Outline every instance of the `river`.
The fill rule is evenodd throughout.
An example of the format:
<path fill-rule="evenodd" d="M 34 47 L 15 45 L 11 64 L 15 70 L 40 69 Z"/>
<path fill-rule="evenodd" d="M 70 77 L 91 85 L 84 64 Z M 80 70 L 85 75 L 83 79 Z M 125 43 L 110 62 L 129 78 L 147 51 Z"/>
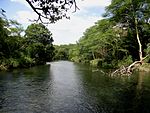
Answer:
<path fill-rule="evenodd" d="M 67 61 L 60 61 L 56 62 L 52 62 L 50 66 L 48 65 L 42 66 L 38 66 L 27 69 L 21 69 L 15 70 L 8 72 L 0 72 L 0 113 L 150 113 L 150 73 L 136 73 L 130 77 L 116 77 L 112 78 L 97 70 L 89 66 L 75 63 Z"/>

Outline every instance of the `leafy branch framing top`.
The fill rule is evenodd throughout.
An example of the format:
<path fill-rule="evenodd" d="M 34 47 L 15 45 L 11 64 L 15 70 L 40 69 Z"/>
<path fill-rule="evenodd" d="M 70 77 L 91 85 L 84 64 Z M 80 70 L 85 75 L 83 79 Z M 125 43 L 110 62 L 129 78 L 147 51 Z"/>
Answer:
<path fill-rule="evenodd" d="M 29 5 L 30 5 L 33 10 L 38 16 L 39 17 L 35 20 L 33 20 L 37 22 L 39 21 L 45 24 L 54 23 L 59 20 L 63 18 L 65 18 L 69 19 L 71 17 L 67 16 L 68 9 L 69 10 L 73 7 L 74 7 L 74 11 L 72 12 L 75 12 L 80 9 L 77 7 L 76 0 L 26 0 Z M 49 20 L 47 21 L 49 22 L 44 22 L 46 21 Z M 46 20 L 44 21 L 42 20 Z"/>

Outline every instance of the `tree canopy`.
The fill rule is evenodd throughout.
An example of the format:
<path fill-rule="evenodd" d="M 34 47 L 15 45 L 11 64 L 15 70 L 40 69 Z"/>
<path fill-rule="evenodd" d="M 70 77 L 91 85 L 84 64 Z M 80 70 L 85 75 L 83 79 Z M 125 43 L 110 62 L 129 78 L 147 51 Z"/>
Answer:
<path fill-rule="evenodd" d="M 24 30 L 22 26 L 17 21 L 13 20 L 9 20 L 5 17 L 1 16 L 0 19 L 0 70 L 6 70 L 11 68 L 24 67 L 29 67 L 34 65 L 43 64 L 47 62 L 48 61 L 52 61 L 52 59 L 54 55 L 54 48 L 52 42 L 53 42 L 52 33 L 42 24 L 33 24 L 29 25 L 25 31 L 25 36 L 21 35 L 21 34 Z"/>
<path fill-rule="evenodd" d="M 97 21 L 94 26 L 92 26 L 85 31 L 83 35 L 77 43 L 77 44 L 72 46 L 68 51 L 69 59 L 73 61 L 91 63 L 100 62 L 96 64 L 98 64 L 103 67 L 109 67 L 113 68 L 125 66 L 125 67 L 129 65 L 130 65 L 130 67 L 134 66 L 129 64 L 131 64 L 142 63 L 145 58 L 147 58 L 146 62 L 150 62 L 150 57 L 149 53 L 150 47 L 150 17 L 149 13 L 150 9 L 150 2 L 147 0 L 112 0 L 111 4 L 107 7 L 106 8 L 106 12 L 103 17 L 107 17 L 107 18 Z"/>
<path fill-rule="evenodd" d="M 25 38 L 28 45 L 27 50 L 30 54 L 29 55 L 36 60 L 37 63 L 42 64 L 46 62 L 47 61 L 51 61 L 53 57 L 54 53 L 53 54 L 54 48 L 52 44 L 53 40 L 54 41 L 52 37 L 52 34 L 43 24 L 39 23 L 40 24 L 35 23 L 30 25 L 29 25 L 25 31 Z"/>
<path fill-rule="evenodd" d="M 142 51 L 146 48 L 148 41 L 149 43 L 150 37 L 149 39 L 150 32 L 147 32 L 149 28 L 150 22 L 150 18 L 149 14 L 150 8 L 150 2 L 147 0 L 112 0 L 111 6 L 110 4 L 106 9 L 105 17 L 106 16 L 110 17 L 111 20 L 116 21 L 120 28 L 127 29 L 128 31 L 128 39 L 130 40 L 128 45 L 136 45 L 136 48 L 131 48 L 130 52 L 134 54 L 136 58 L 136 56 L 142 57 Z M 138 55 L 138 52 L 137 47 L 138 48 L 140 49 L 139 51 L 141 54 L 141 55 Z M 136 51 L 137 53 L 133 53 L 134 52 L 132 51 Z M 143 48 L 139 46 L 141 46 L 142 44 Z M 141 59 L 143 58 L 139 58 L 137 59 Z"/>
<path fill-rule="evenodd" d="M 42 45 L 52 44 L 53 41 L 52 34 L 46 27 L 47 26 L 42 25 L 44 24 L 39 23 L 39 24 L 34 23 L 30 25 L 30 27 L 29 25 L 25 31 L 25 36 L 27 40 L 32 41 L 30 42 L 29 43 L 29 44 L 34 42 L 35 44 L 35 42 L 40 43 L 44 44 Z"/>

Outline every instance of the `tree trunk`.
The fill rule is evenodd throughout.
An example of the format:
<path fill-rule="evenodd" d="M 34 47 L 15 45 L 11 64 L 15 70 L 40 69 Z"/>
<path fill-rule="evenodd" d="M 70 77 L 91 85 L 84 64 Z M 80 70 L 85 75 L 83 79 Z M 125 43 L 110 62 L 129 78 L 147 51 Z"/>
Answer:
<path fill-rule="evenodd" d="M 111 74 L 111 76 L 112 76 L 119 73 L 119 74 L 123 75 L 121 74 L 131 75 L 133 70 L 139 66 L 140 65 L 142 65 L 143 61 L 147 56 L 144 58 L 143 59 L 142 52 L 142 46 L 139 36 L 138 26 L 138 22 L 137 17 L 136 18 L 134 7 L 133 10 L 133 14 L 135 26 L 136 36 L 139 47 L 138 50 L 139 48 L 139 61 L 136 61 L 132 63 L 132 64 L 125 68 L 123 65 L 124 68 L 122 68 L 118 69 Z M 132 0 L 131 1 L 131 3 L 133 6 L 132 1 Z"/>
<path fill-rule="evenodd" d="M 95 56 L 94 52 L 92 52 L 93 59 L 96 59 Z"/>
<path fill-rule="evenodd" d="M 139 47 L 139 56 L 141 63 L 143 59 L 142 54 L 142 48 L 141 41 L 140 41 L 138 29 L 137 25 L 138 21 L 137 23 L 137 18 L 135 18 L 135 23 L 136 35 Z"/>

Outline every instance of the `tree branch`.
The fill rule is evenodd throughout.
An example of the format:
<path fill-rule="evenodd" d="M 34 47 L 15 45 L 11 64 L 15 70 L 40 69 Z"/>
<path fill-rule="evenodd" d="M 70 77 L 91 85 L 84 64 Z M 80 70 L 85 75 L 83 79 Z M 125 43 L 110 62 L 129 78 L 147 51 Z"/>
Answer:
<path fill-rule="evenodd" d="M 54 23 L 58 20 L 63 18 L 64 17 L 68 19 L 70 18 L 66 15 L 67 11 L 71 9 L 73 5 L 75 9 L 74 13 L 75 12 L 80 9 L 77 7 L 76 0 L 62 0 L 52 1 L 46 0 L 48 1 L 38 0 L 39 1 L 35 0 L 26 0 L 27 2 L 33 10 L 38 16 L 38 19 L 33 21 L 39 22 L 37 21 L 39 21 L 43 23 L 44 23 L 43 20 L 44 19 L 50 21 L 45 23 Z"/>

